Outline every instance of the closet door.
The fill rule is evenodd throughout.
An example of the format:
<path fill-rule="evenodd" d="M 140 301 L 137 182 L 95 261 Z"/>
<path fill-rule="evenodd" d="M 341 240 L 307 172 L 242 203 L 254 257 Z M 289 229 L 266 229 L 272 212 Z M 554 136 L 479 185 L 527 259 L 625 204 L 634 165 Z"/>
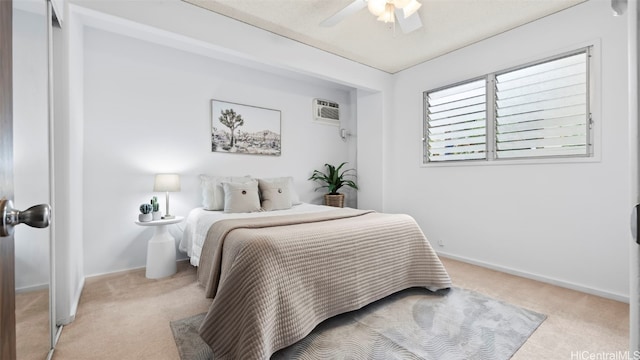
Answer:
<path fill-rule="evenodd" d="M 51 25 L 49 3 L 45 0 L 13 0 L 12 12 L 13 92 L 13 207 L 22 211 L 36 204 L 50 203 L 49 100 L 50 93 L 49 70 L 49 40 Z M 51 241 L 50 229 L 40 229 L 21 225 L 14 228 L 15 246 L 15 287 L 16 351 L 18 359 L 44 359 L 51 355 L 55 326 L 52 322 L 50 301 L 51 277 L 51 265 L 50 261 Z"/>

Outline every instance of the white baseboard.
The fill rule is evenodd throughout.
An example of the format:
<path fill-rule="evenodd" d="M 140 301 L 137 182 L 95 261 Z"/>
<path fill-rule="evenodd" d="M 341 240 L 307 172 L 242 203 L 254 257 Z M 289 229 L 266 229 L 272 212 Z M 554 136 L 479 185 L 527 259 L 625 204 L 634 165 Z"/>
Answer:
<path fill-rule="evenodd" d="M 550 284 L 586 293 L 622 302 L 629 303 L 629 297 L 626 295 L 619 294 L 588 287 L 578 284 L 557 279 L 548 277 L 519 270 L 474 259 L 438 251 L 436 252 L 439 256 L 479 266 L 498 271 Z"/>
<path fill-rule="evenodd" d="M 145 270 L 147 266 L 139 266 L 141 267 L 137 267 L 107 272 L 91 274 L 86 276 L 88 278 L 93 278 L 98 277 L 115 275 L 119 274 L 123 274 L 135 271 Z M 181 258 L 175 259 L 177 263 L 185 261 L 189 261 L 188 257 Z"/>
<path fill-rule="evenodd" d="M 48 283 L 44 283 L 44 284 L 29 286 L 24 287 L 15 289 L 16 294 L 18 294 L 36 291 L 48 289 L 49 288 L 49 284 Z"/>
<path fill-rule="evenodd" d="M 144 270 L 147 267 L 143 266 L 139 266 L 141 267 L 137 267 L 106 272 L 92 274 L 85 276 L 88 278 L 95 278 L 99 277 L 106 276 L 121 274 L 128 273 L 134 271 Z"/>

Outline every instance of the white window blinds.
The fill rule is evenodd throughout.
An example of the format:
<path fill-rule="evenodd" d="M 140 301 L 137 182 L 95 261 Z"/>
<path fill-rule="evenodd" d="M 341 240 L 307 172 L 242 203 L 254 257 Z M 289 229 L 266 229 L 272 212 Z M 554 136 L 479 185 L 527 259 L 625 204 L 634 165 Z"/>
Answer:
<path fill-rule="evenodd" d="M 589 125 L 587 64 L 588 55 L 585 51 L 580 53 L 497 75 L 496 76 L 496 158 L 506 158 L 569 155 L 588 155 L 588 129 Z"/>
<path fill-rule="evenodd" d="M 591 132 L 589 48 L 585 48 L 532 64 L 487 75 L 486 77 L 430 91 L 424 93 L 425 118 L 424 125 L 424 163 L 458 160 L 490 160 L 545 157 L 592 156 Z"/>
<path fill-rule="evenodd" d="M 442 90 L 430 92 L 425 95 L 427 123 L 427 138 L 425 142 L 427 161 L 467 160 L 476 159 L 485 159 L 486 152 L 486 80 L 482 79 L 450 87 Z"/>

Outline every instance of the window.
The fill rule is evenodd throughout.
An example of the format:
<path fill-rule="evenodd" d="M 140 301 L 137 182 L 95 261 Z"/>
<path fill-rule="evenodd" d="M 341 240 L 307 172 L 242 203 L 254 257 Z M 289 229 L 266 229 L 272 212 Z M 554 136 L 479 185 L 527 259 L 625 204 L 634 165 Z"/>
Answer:
<path fill-rule="evenodd" d="M 482 79 L 447 88 L 439 91 L 430 92 L 426 98 L 428 119 L 429 149 L 429 158 L 434 161 L 482 159 L 486 158 L 486 117 L 486 79 Z"/>
<path fill-rule="evenodd" d="M 482 78 L 430 91 L 424 93 L 425 118 L 424 163 L 460 160 L 489 160 L 569 156 L 591 156 L 591 123 L 589 107 L 589 49 L 587 48 L 533 64 L 488 75 Z"/>

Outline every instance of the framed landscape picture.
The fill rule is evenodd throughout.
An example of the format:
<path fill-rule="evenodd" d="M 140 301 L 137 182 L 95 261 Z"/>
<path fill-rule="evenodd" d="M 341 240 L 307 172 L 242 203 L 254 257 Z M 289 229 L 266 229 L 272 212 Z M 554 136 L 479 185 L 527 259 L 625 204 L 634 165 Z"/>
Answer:
<path fill-rule="evenodd" d="M 243 154 L 264 155 L 281 156 L 281 112 L 276 110 L 216 100 L 211 100 L 211 146 L 212 152 L 221 152 Z"/>

